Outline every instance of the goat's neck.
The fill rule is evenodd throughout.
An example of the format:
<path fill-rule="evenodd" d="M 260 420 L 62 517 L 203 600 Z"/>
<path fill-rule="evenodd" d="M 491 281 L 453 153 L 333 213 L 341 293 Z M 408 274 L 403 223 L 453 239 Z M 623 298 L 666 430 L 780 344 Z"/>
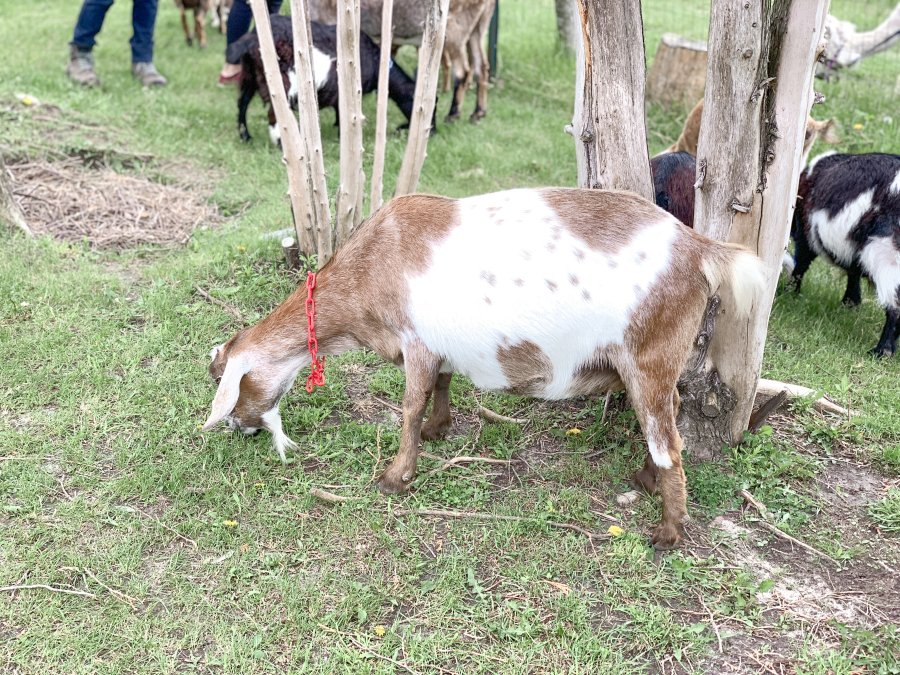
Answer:
<path fill-rule="evenodd" d="M 272 357 L 279 359 L 300 359 L 302 368 L 311 361 L 308 349 L 308 329 L 306 309 L 307 287 L 304 281 L 281 305 L 252 329 L 259 337 L 259 342 Z M 326 271 L 318 277 L 314 294 L 316 309 L 314 320 L 319 353 L 323 355 L 336 355 L 360 346 L 352 336 L 352 329 L 357 319 L 353 315 L 353 303 L 341 302 L 342 292 L 334 283 L 329 283 L 329 276 Z"/>

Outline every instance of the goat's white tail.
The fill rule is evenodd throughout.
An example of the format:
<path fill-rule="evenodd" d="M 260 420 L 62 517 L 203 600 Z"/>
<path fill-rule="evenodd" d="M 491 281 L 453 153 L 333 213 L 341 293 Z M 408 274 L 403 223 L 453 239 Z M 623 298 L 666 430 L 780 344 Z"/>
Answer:
<path fill-rule="evenodd" d="M 742 317 L 750 314 L 754 304 L 758 302 L 766 291 L 768 283 L 768 276 L 763 262 L 754 254 L 745 248 L 735 244 L 724 244 L 713 241 L 714 247 L 704 259 L 703 270 L 710 287 L 710 295 L 714 294 L 723 286 L 729 288 L 733 300 L 735 313 Z"/>

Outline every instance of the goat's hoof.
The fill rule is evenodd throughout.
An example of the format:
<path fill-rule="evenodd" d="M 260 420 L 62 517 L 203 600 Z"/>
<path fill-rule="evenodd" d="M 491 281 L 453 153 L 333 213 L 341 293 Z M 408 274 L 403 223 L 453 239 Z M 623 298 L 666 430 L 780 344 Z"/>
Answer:
<path fill-rule="evenodd" d="M 453 123 L 459 119 L 459 113 L 450 113 L 445 117 L 444 122 L 448 124 L 452 124 Z"/>
<path fill-rule="evenodd" d="M 672 549 L 678 546 L 682 539 L 681 528 L 671 523 L 662 523 L 656 529 L 652 537 L 652 545 L 658 550 L 667 550 Z"/>
<path fill-rule="evenodd" d="M 850 298 L 844 297 L 841 302 L 842 306 L 849 308 L 856 308 L 861 304 L 861 300 L 856 298 Z"/>
<path fill-rule="evenodd" d="M 193 42 L 192 38 L 186 38 L 186 45 L 189 47 L 191 47 L 193 43 Z"/>
<path fill-rule="evenodd" d="M 877 359 L 892 357 L 894 354 L 895 350 L 889 347 L 877 346 L 869 350 L 869 354 Z"/>
<path fill-rule="evenodd" d="M 205 50 L 207 48 L 207 44 L 206 42 L 202 42 L 198 45 L 201 50 Z"/>
<path fill-rule="evenodd" d="M 445 437 L 451 426 L 451 420 L 441 420 L 433 423 L 430 417 L 422 427 L 420 434 L 422 439 L 426 441 L 432 441 L 442 439 Z"/>
<path fill-rule="evenodd" d="M 486 112 L 482 110 L 477 110 L 473 112 L 469 119 L 471 123 L 476 124 L 482 120 L 486 116 Z"/>
<path fill-rule="evenodd" d="M 405 493 L 408 489 L 410 481 L 403 481 L 401 477 L 394 476 L 389 469 L 377 480 L 377 487 L 382 494 L 389 495 L 400 494 Z"/>

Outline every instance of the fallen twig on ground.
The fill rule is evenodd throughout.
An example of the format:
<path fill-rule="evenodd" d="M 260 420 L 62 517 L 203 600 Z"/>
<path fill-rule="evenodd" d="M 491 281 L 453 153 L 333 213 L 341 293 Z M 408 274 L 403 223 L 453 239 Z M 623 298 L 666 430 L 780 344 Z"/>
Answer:
<path fill-rule="evenodd" d="M 377 401 L 383 405 L 393 410 L 402 416 L 402 409 L 394 404 L 379 397 L 375 395 L 371 395 L 371 398 Z"/>
<path fill-rule="evenodd" d="M 310 488 L 310 495 L 325 502 L 334 503 L 340 503 L 357 500 L 359 497 L 343 496 L 327 491 L 317 487 Z"/>
<path fill-rule="evenodd" d="M 195 549 L 199 548 L 196 541 L 182 534 L 176 530 L 162 522 L 159 518 L 147 513 L 136 507 L 128 505 L 128 507 L 147 518 L 153 520 L 162 527 L 173 534 L 178 538 L 190 544 Z"/>
<path fill-rule="evenodd" d="M 528 419 L 509 417 L 495 412 L 485 407 L 479 403 L 477 403 L 477 407 L 479 415 L 488 421 L 504 423 L 523 424 L 527 423 Z"/>
<path fill-rule="evenodd" d="M 760 502 L 756 499 L 746 490 L 740 490 L 739 493 L 749 504 L 755 508 L 763 519 L 756 521 L 766 529 L 777 536 L 803 549 L 820 557 L 826 558 L 836 565 L 840 565 L 837 560 L 825 553 L 786 533 L 768 521 L 769 513 L 765 505 Z"/>
<path fill-rule="evenodd" d="M 195 289 L 199 295 L 212 304 L 216 305 L 224 310 L 239 322 L 244 323 L 245 321 L 241 311 L 228 303 L 214 297 L 208 292 L 200 286 L 195 286 Z"/>
<path fill-rule="evenodd" d="M 136 609 L 136 604 L 138 600 L 122 592 L 112 588 L 99 579 L 89 568 L 64 567 L 60 570 L 71 571 L 85 575 L 103 588 L 115 598 L 129 605 L 132 609 Z"/>
<path fill-rule="evenodd" d="M 457 456 L 446 461 L 440 466 L 427 473 L 425 478 L 445 470 L 453 466 L 470 463 L 482 463 L 508 466 L 512 464 L 521 462 L 521 460 L 513 458 L 509 460 L 494 458 L 475 456 Z M 423 456 L 438 460 L 443 460 L 443 458 L 427 453 L 419 453 Z"/>
<path fill-rule="evenodd" d="M 758 382 L 756 395 L 776 396 L 782 392 L 786 392 L 788 398 L 799 398 L 811 396 L 815 393 L 815 390 L 799 385 L 761 378 Z M 817 399 L 812 403 L 813 407 L 821 412 L 827 412 L 846 417 L 852 416 L 853 412 L 823 397 Z"/>
<path fill-rule="evenodd" d="M 450 510 L 422 509 L 405 509 L 392 511 L 395 516 L 413 515 L 463 519 L 469 518 L 492 521 L 522 522 L 537 525 L 546 525 L 552 527 L 574 531 L 586 536 L 589 540 L 598 539 L 608 539 L 610 535 L 594 533 L 577 525 L 555 521 L 547 521 L 534 518 L 475 512 L 466 512 Z"/>
<path fill-rule="evenodd" d="M 9 586 L 0 587 L 0 592 L 16 592 L 22 590 L 37 589 L 41 589 L 57 593 L 81 596 L 92 598 L 97 598 L 96 594 L 88 592 L 71 589 L 58 588 L 47 584 L 22 584 Z"/>
<path fill-rule="evenodd" d="M 331 628 L 319 622 L 318 627 L 326 632 L 343 636 L 350 640 L 357 648 L 362 650 L 372 656 L 385 661 L 397 667 L 414 675 L 419 675 L 419 671 L 413 669 L 404 663 L 393 659 L 387 656 L 382 654 L 376 650 L 361 643 L 351 634 Z M 439 670 L 442 672 L 449 672 L 442 669 Z"/>

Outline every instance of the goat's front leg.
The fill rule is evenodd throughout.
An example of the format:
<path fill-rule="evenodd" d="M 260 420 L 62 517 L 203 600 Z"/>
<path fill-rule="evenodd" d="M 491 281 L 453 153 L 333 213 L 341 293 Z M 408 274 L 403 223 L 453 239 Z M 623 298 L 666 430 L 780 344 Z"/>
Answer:
<path fill-rule="evenodd" d="M 879 343 L 869 352 L 876 357 L 890 357 L 895 353 L 897 340 L 900 335 L 900 309 L 890 307 L 886 309 L 886 320 Z"/>
<path fill-rule="evenodd" d="M 205 49 L 207 46 L 207 40 L 205 30 L 205 10 L 201 7 L 200 7 L 194 11 L 195 34 L 198 40 L 200 49 Z"/>
<path fill-rule="evenodd" d="M 842 299 L 842 304 L 846 306 L 853 307 L 860 305 L 861 301 L 861 287 L 860 285 L 862 272 L 860 267 L 855 265 L 847 271 L 847 284 L 845 293 Z"/>
<path fill-rule="evenodd" d="M 187 16 L 186 11 L 182 6 L 180 9 L 180 16 L 183 29 L 185 36 L 187 46 L 192 46 L 192 39 L 188 24 Z"/>
<path fill-rule="evenodd" d="M 382 493 L 391 494 L 405 492 L 415 476 L 418 448 L 421 436 L 422 421 L 428 402 L 436 383 L 441 361 L 420 343 L 413 343 L 404 348 L 404 360 L 406 375 L 406 385 L 403 401 L 403 420 L 398 454 L 379 479 L 378 486 Z"/>

